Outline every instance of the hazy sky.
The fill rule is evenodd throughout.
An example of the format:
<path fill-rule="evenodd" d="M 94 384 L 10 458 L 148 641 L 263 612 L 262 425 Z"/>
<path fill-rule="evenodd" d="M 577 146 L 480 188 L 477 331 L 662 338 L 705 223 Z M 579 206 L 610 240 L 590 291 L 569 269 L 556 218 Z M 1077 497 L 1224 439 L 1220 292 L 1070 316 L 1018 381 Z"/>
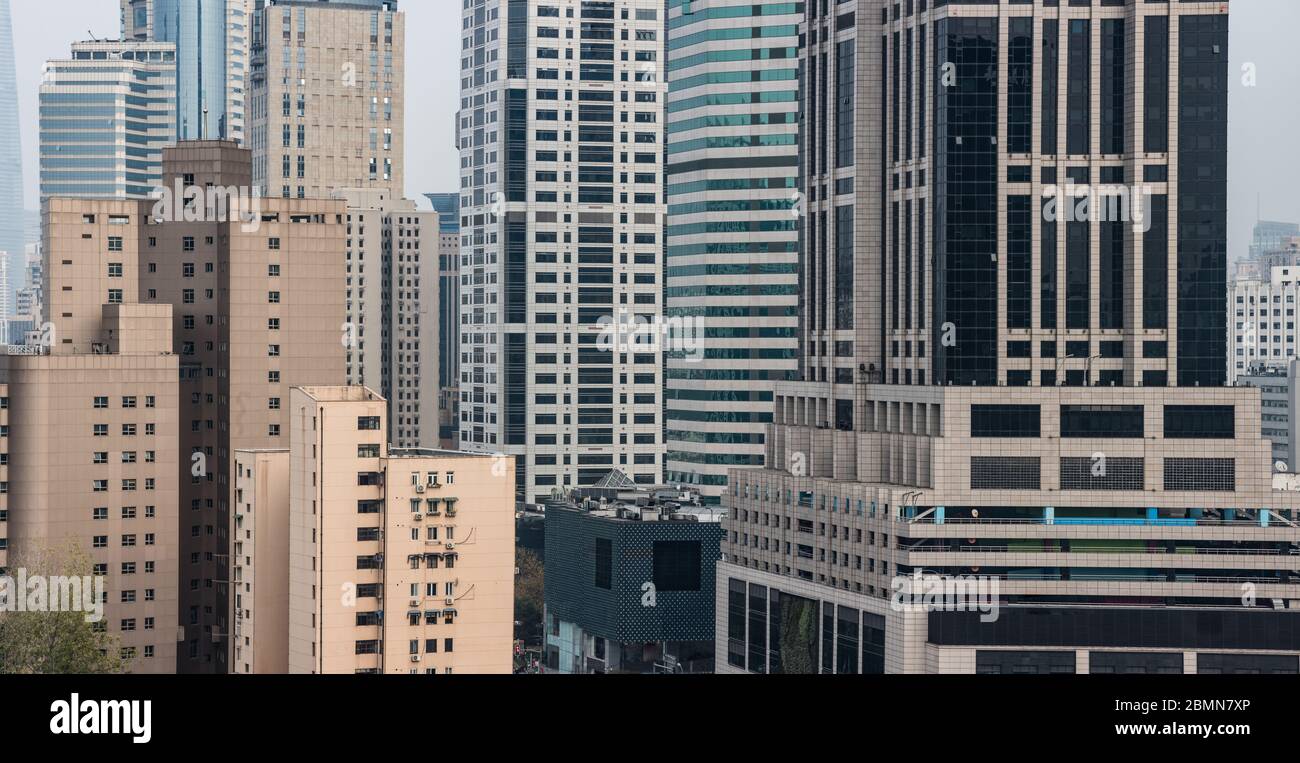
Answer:
<path fill-rule="evenodd" d="M 1295 29 L 1300 29 L 1300 3 L 1295 0 L 1232 0 L 1230 59 L 1229 249 L 1234 257 L 1244 254 L 1258 210 L 1265 219 L 1300 221 L 1300 141 L 1295 137 L 1300 121 L 1300 58 L 1296 51 Z M 407 17 L 406 195 L 425 204 L 422 193 L 458 189 L 458 158 L 453 141 L 454 116 L 458 101 L 460 3 L 455 0 L 406 0 L 400 4 Z M 90 36 L 115 37 L 119 34 L 118 0 L 13 0 L 15 45 L 23 136 L 28 207 L 37 208 L 36 105 L 42 65 L 47 58 L 67 55 L 70 43 Z M 1250 88 L 1242 82 L 1242 65 L 1253 64 L 1256 85 Z"/>
<path fill-rule="evenodd" d="M 459 189 L 459 157 L 454 141 L 454 122 L 459 96 L 459 55 L 460 3 L 456 0 L 405 0 L 398 5 L 407 16 L 406 196 L 427 207 L 424 192 L 451 192 Z M 68 56 L 71 43 L 93 37 L 115 39 L 120 36 L 119 0 L 12 0 L 15 55 L 25 164 L 24 171 L 27 205 L 31 210 L 39 207 L 37 153 L 37 99 L 43 64 L 47 59 Z"/>

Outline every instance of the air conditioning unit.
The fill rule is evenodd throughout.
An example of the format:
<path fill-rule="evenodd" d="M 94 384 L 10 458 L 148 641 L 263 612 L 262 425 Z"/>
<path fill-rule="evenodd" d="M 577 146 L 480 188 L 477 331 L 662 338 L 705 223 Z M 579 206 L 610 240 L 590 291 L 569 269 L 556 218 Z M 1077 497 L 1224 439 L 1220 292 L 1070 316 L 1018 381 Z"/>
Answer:
<path fill-rule="evenodd" d="M 454 597 L 447 597 L 445 600 L 445 605 L 450 606 L 455 604 L 455 600 Z"/>
<path fill-rule="evenodd" d="M 419 654 L 410 655 L 411 662 L 416 663 L 420 662 L 421 658 Z"/>
<path fill-rule="evenodd" d="M 417 483 L 414 486 L 416 493 L 423 493 L 425 490 L 425 485 Z"/>
<path fill-rule="evenodd" d="M 418 522 L 422 521 L 423 515 L 418 513 L 412 515 L 412 519 L 414 522 Z"/>
<path fill-rule="evenodd" d="M 410 599 L 409 605 L 414 608 L 418 608 L 421 603 L 419 599 Z"/>
<path fill-rule="evenodd" d="M 455 548 L 455 543 L 453 542 L 448 542 L 444 545 L 447 550 L 451 550 Z"/>

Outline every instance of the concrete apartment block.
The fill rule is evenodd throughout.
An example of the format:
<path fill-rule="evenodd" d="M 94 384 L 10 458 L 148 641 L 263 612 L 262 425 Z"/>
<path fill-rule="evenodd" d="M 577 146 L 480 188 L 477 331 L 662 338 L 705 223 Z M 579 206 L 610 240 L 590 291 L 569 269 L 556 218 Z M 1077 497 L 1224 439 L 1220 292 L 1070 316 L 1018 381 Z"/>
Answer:
<path fill-rule="evenodd" d="M 347 380 L 350 385 L 370 385 L 390 402 L 391 444 L 397 447 L 438 447 L 439 388 L 431 381 L 439 378 L 440 288 L 434 288 L 433 279 L 438 277 L 438 254 L 433 245 L 439 219 L 435 212 L 419 212 L 414 201 L 393 198 L 387 190 L 345 189 L 334 194 L 348 203 L 349 247 L 347 257 Z"/>
<path fill-rule="evenodd" d="M 289 544 L 288 540 L 289 476 L 289 450 L 239 450 L 235 452 L 235 488 L 230 533 L 232 547 L 231 554 L 232 615 L 230 672 L 238 674 L 284 674 L 288 672 Z"/>
<path fill-rule="evenodd" d="M 52 350 L 56 355 L 94 353 L 104 341 L 99 329 L 104 304 L 139 302 L 154 308 L 170 307 L 172 352 L 179 358 L 180 393 L 178 477 L 180 492 L 181 622 L 186 631 L 177 668 L 184 672 L 226 672 L 230 528 L 233 450 L 287 448 L 286 404 L 291 386 L 345 381 L 346 205 L 340 200 L 255 198 L 252 186 L 252 153 L 227 141 L 183 142 L 163 151 L 163 199 L 131 201 L 55 198 L 45 201 L 44 235 L 45 305 L 55 328 Z M 118 312 L 118 323 L 146 320 L 134 311 Z"/>
<path fill-rule="evenodd" d="M 94 575 L 104 577 L 104 628 L 118 643 L 129 673 L 173 673 L 178 635 L 178 358 L 172 351 L 170 305 L 104 304 L 99 333 L 85 352 L 49 354 L 44 347 L 14 348 L 0 359 L 0 392 L 4 446 L 0 461 L 4 504 L 0 506 L 0 567 L 25 567 L 25 560 L 73 549 L 91 560 Z M 67 254 L 54 247 L 55 257 Z"/>
<path fill-rule="evenodd" d="M 294 673 L 509 673 L 512 665 L 514 551 L 514 463 L 508 459 L 445 451 L 388 449 L 387 401 L 365 387 L 296 387 L 290 401 L 288 671 Z"/>

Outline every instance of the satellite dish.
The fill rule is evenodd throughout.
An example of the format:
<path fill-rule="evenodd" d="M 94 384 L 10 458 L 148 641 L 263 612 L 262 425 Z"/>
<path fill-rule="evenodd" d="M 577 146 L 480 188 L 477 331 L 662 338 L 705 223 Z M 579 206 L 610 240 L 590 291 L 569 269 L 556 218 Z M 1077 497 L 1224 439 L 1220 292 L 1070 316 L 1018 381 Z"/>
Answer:
<path fill-rule="evenodd" d="M 1286 462 L 1278 460 L 1274 465 L 1275 470 L 1279 473 L 1284 473 L 1288 472 L 1288 466 Z"/>

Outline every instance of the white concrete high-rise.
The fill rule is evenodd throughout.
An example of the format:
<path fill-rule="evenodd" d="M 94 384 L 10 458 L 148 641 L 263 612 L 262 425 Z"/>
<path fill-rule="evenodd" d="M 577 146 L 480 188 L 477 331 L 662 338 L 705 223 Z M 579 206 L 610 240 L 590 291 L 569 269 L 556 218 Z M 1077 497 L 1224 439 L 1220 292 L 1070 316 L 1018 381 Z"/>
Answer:
<path fill-rule="evenodd" d="M 1297 355 L 1296 330 L 1296 301 L 1300 291 L 1300 266 L 1273 266 L 1264 278 L 1238 278 L 1232 282 L 1227 307 L 1229 333 L 1228 384 L 1235 384 L 1240 377 L 1264 368 L 1285 369 Z"/>
<path fill-rule="evenodd" d="M 610 321 L 661 323 L 663 201 L 664 3 L 659 0 L 510 0 L 498 3 L 471 0 L 463 5 L 460 123 L 461 177 L 461 305 L 460 448 L 527 456 L 517 464 L 517 493 L 523 501 L 540 502 L 556 487 L 588 485 L 617 467 L 642 484 L 661 481 L 663 454 L 660 397 L 663 353 L 658 343 L 635 344 L 610 328 Z"/>

